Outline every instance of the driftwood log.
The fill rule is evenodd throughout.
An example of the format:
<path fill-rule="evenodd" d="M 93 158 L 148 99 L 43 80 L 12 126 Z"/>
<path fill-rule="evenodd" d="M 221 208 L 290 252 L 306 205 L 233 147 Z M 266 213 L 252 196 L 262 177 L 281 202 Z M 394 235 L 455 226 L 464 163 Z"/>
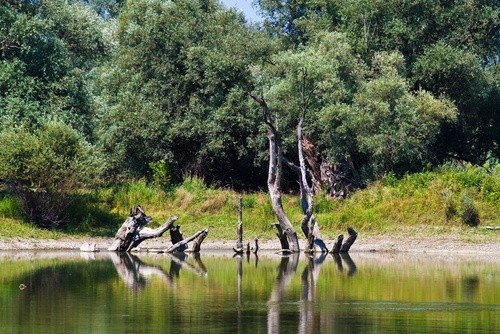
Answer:
<path fill-rule="evenodd" d="M 201 244 L 206 237 L 208 233 L 208 228 L 206 228 L 202 230 L 197 232 L 193 235 L 185 239 L 183 239 L 174 244 L 165 250 L 165 252 L 169 253 L 183 251 L 187 249 L 187 243 L 191 242 L 191 241 L 195 240 L 193 248 L 189 251 L 195 252 L 199 252 Z"/>
<path fill-rule="evenodd" d="M 133 249 L 139 246 L 142 241 L 152 238 L 156 238 L 162 236 L 168 229 L 170 232 L 170 237 L 173 245 L 167 249 L 159 252 L 183 252 L 181 251 L 199 252 L 201 245 L 208 233 L 208 228 L 199 231 L 192 236 L 185 239 L 180 231 L 180 225 L 174 226 L 174 222 L 177 220 L 177 216 L 172 216 L 162 225 L 156 229 L 152 229 L 144 226 L 152 221 L 152 218 L 146 214 L 142 208 L 139 206 L 134 209 L 131 209 L 130 214 L 116 233 L 114 241 L 108 250 L 122 252 L 129 252 Z M 193 247 L 189 250 L 187 244 L 194 240 Z"/>
<path fill-rule="evenodd" d="M 135 248 L 145 240 L 162 236 L 165 232 L 173 227 L 173 223 L 177 220 L 177 216 L 172 216 L 161 226 L 155 229 L 145 227 L 148 223 L 152 221 L 152 218 L 146 214 L 142 208 L 139 205 L 135 210 L 131 209 L 130 214 L 116 233 L 113 243 L 108 249 L 109 251 L 128 252 Z"/>

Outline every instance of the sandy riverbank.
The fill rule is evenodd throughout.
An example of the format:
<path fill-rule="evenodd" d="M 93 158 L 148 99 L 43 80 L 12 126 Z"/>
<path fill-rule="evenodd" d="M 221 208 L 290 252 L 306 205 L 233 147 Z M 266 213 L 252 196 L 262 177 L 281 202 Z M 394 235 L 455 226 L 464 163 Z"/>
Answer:
<path fill-rule="evenodd" d="M 360 236 L 351 249 L 351 252 L 414 252 L 471 254 L 486 253 L 493 253 L 500 254 L 500 231 L 497 236 L 491 237 L 484 240 L 465 241 L 460 236 L 452 234 L 429 237 L 402 236 Z M 112 238 L 67 238 L 43 240 L 31 239 L 12 238 L 10 239 L 0 239 L 0 250 L 78 250 L 85 243 L 95 244 L 101 250 L 106 250 L 112 242 Z M 202 249 L 223 250 L 231 250 L 235 245 L 235 240 L 213 240 L 208 237 L 202 245 Z M 143 250 L 150 249 L 167 249 L 171 244 L 168 238 L 158 238 L 144 241 L 140 246 Z M 260 247 L 264 250 L 280 250 L 279 240 L 271 240 L 260 240 Z M 324 240 L 330 248 L 334 245 L 334 240 Z M 304 249 L 305 240 L 300 240 L 301 249 Z"/>

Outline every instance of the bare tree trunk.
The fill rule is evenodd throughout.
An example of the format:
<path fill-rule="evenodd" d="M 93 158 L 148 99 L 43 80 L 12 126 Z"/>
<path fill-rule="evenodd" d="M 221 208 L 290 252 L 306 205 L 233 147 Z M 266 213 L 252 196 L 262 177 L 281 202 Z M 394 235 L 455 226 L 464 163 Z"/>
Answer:
<path fill-rule="evenodd" d="M 145 227 L 145 225 L 152 221 L 151 217 L 147 216 L 142 208 L 138 206 L 135 211 L 131 210 L 129 217 L 125 221 L 116 233 L 115 238 L 112 244 L 108 249 L 110 251 L 128 252 L 137 247 L 142 241 L 152 238 L 160 237 L 165 232 L 173 227 L 173 223 L 177 220 L 177 216 L 172 216 L 161 226 L 155 229 Z"/>
<path fill-rule="evenodd" d="M 238 237 L 236 245 L 236 247 L 232 249 L 237 253 L 243 253 L 243 231 L 242 210 L 242 196 L 240 193 L 239 197 L 238 206 L 238 218 L 237 233 Z"/>
<path fill-rule="evenodd" d="M 334 246 L 331 252 L 332 253 L 339 253 L 341 248 L 344 237 L 343 234 L 340 234 L 337 238 L 334 244 Z"/>
<path fill-rule="evenodd" d="M 344 236 L 342 234 L 338 236 L 333 248 L 330 253 L 345 253 L 349 251 L 351 247 L 354 243 L 358 235 L 358 234 L 351 225 L 347 228 L 349 236 L 348 238 L 344 240 Z"/>
<path fill-rule="evenodd" d="M 314 205 L 314 196 L 312 187 L 309 186 L 307 179 L 307 170 L 303 150 L 303 128 L 304 118 L 301 116 L 297 128 L 298 150 L 300 168 L 287 159 L 283 157 L 283 161 L 294 171 L 298 174 L 299 179 L 301 202 L 301 206 L 304 216 L 301 223 L 301 228 L 308 242 L 306 249 L 307 252 L 312 252 L 316 251 L 323 252 L 329 252 L 324 242 L 321 237 L 318 224 L 317 224 L 315 216 L 312 214 Z"/>
<path fill-rule="evenodd" d="M 192 248 L 187 251 L 191 252 L 198 253 L 200 252 L 202 242 L 203 242 L 208 234 L 208 228 L 202 230 L 200 234 L 195 237 Z"/>
<path fill-rule="evenodd" d="M 349 236 L 344 242 L 341 247 L 340 252 L 348 252 L 355 241 L 358 235 L 357 233 L 352 226 L 349 226 L 347 230 L 348 230 Z"/>
<path fill-rule="evenodd" d="M 289 246 L 289 251 L 294 252 L 299 252 L 300 250 L 297 235 L 291 223 L 285 213 L 283 208 L 281 194 L 282 162 L 282 151 L 279 134 L 272 122 L 271 113 L 267 104 L 263 97 L 259 96 L 256 96 L 249 94 L 262 108 L 264 116 L 264 120 L 267 126 L 267 135 L 269 143 L 269 164 L 267 185 L 273 209 L 280 225 L 283 235 L 285 235 Z"/>

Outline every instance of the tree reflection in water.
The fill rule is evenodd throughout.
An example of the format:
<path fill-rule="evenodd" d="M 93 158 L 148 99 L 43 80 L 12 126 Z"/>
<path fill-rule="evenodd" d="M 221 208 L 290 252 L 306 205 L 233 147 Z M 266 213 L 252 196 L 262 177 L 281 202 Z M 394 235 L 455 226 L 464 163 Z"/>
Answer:
<path fill-rule="evenodd" d="M 307 255 L 307 265 L 301 275 L 301 299 L 300 303 L 298 333 L 311 333 L 315 332 L 314 325 L 314 303 L 316 300 L 316 287 L 320 272 L 321 266 L 327 257 L 327 253 L 319 253 L 321 254 Z M 287 287 L 294 276 L 297 270 L 299 254 L 296 253 L 289 256 L 282 257 L 278 270 L 278 275 L 276 285 L 268 301 L 268 314 L 267 318 L 268 326 L 268 333 L 280 333 L 280 302 Z M 348 253 L 343 253 L 339 254 L 332 254 L 339 272 L 343 272 L 343 261 L 347 267 L 347 273 L 350 277 L 354 275 L 357 270 L 356 265 Z"/>
<path fill-rule="evenodd" d="M 187 262 L 188 255 L 182 252 L 167 254 L 171 258 L 170 267 L 168 273 L 160 266 L 147 264 L 137 256 L 128 252 L 116 253 L 112 252 L 109 256 L 113 263 L 118 274 L 128 287 L 135 291 L 140 291 L 146 286 L 148 277 L 155 276 L 172 285 L 175 279 L 179 277 L 180 271 L 183 268 L 192 271 L 201 276 L 206 276 L 207 271 L 199 255 L 195 253 L 194 255 L 195 265 Z"/>
<path fill-rule="evenodd" d="M 181 269 L 186 269 L 195 273 L 200 276 L 207 276 L 207 271 L 199 254 L 193 254 L 194 263 L 186 262 L 189 256 L 182 252 L 167 254 L 171 260 L 168 272 L 160 266 L 147 264 L 136 255 L 128 253 L 110 253 L 109 255 L 121 279 L 134 291 L 140 291 L 146 286 L 148 278 L 155 275 L 172 285 L 179 276 Z M 315 329 L 314 314 L 316 298 L 316 287 L 322 264 L 328 256 L 327 252 L 322 254 L 306 255 L 307 264 L 301 275 L 301 294 L 299 312 L 298 333 L 313 333 Z M 299 252 L 281 257 L 276 282 L 267 303 L 267 319 L 268 333 L 280 333 L 281 302 L 286 291 L 297 271 L 299 260 Z M 237 302 L 238 330 L 242 330 L 243 296 L 243 255 L 238 254 L 234 256 L 237 266 Z M 335 263 L 339 272 L 343 273 L 346 266 L 347 274 L 350 278 L 356 273 L 357 267 L 347 252 L 339 254 L 332 254 Z M 257 267 L 259 258 L 255 255 L 255 267 Z M 250 256 L 245 259 L 250 263 Z"/>

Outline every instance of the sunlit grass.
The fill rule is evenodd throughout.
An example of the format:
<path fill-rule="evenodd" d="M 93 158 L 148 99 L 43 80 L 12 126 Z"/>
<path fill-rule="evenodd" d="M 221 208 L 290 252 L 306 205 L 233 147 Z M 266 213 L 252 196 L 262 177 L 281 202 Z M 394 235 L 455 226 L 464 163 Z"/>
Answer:
<path fill-rule="evenodd" d="M 322 234 L 329 239 L 341 233 L 345 234 L 347 226 L 353 226 L 357 231 L 366 235 L 379 235 L 392 233 L 408 235 L 450 233 L 457 233 L 472 241 L 470 228 L 463 223 L 464 201 L 466 197 L 468 207 L 478 211 L 481 226 L 500 226 L 500 168 L 467 167 L 461 168 L 447 166 L 437 170 L 408 175 L 398 178 L 390 175 L 345 199 L 333 199 L 323 195 L 315 196 L 315 212 Z M 185 235 L 189 235 L 208 226 L 210 238 L 235 240 L 238 217 L 238 193 L 232 190 L 210 187 L 197 177 L 189 177 L 179 186 L 166 192 L 162 188 L 153 186 L 143 180 L 131 181 L 123 185 L 84 192 L 77 195 L 68 213 L 73 219 L 71 223 L 56 232 L 39 229 L 23 221 L 19 204 L 11 197 L 4 195 L 0 198 L 0 237 L 16 237 L 54 238 L 60 235 L 76 235 L 113 236 L 116 230 L 128 215 L 130 208 L 140 204 L 153 219 L 152 227 L 160 225 L 172 215 L 176 215 Z M 267 192 L 242 193 L 243 218 L 245 238 L 274 238 L 275 232 L 273 225 L 276 220 Z M 283 195 L 283 206 L 290 220 L 301 238 L 300 223 L 302 216 L 298 195 Z M 493 236 L 477 229 L 472 229 L 476 235 Z"/>

